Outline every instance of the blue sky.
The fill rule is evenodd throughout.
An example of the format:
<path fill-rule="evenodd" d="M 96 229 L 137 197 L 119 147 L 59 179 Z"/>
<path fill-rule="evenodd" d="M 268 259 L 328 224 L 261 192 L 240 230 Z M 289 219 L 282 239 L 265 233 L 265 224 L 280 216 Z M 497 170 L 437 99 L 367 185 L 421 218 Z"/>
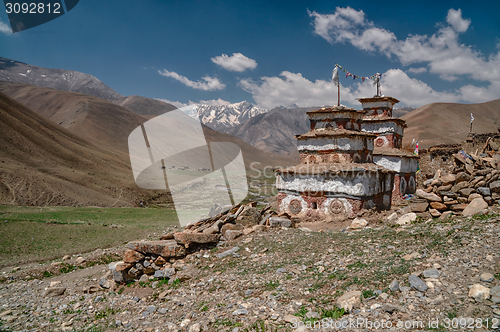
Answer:
<path fill-rule="evenodd" d="M 500 2 L 442 1 L 422 1 L 404 4 L 398 1 L 174 1 L 82 0 L 72 11 L 46 24 L 14 34 L 9 33 L 7 15 L 3 10 L 0 14 L 0 56 L 43 67 L 69 69 L 92 74 L 123 95 L 138 95 L 169 100 L 179 105 L 194 102 L 217 104 L 246 100 L 266 109 L 281 105 L 317 106 L 337 103 L 336 89 L 331 80 L 331 70 L 337 62 L 354 75 L 365 76 L 382 73 L 382 93 L 400 99 L 403 105 L 420 106 L 432 102 L 478 103 L 500 98 Z M 346 78 L 345 74 L 340 76 L 343 104 L 358 107 L 356 98 L 373 96 L 375 92 L 370 80 Z"/>

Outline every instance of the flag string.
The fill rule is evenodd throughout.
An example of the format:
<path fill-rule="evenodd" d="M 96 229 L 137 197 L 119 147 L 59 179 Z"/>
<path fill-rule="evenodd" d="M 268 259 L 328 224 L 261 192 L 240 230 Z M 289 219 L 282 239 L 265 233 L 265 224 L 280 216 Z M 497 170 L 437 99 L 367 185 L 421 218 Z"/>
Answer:
<path fill-rule="evenodd" d="M 353 80 L 361 78 L 363 83 L 366 79 L 376 80 L 377 78 L 380 79 L 382 75 L 383 74 L 378 73 L 374 75 L 368 76 L 361 76 L 355 75 L 351 73 L 340 65 L 336 64 L 336 68 L 337 67 L 345 73 L 346 73 L 346 78 L 349 77 L 353 77 Z"/>

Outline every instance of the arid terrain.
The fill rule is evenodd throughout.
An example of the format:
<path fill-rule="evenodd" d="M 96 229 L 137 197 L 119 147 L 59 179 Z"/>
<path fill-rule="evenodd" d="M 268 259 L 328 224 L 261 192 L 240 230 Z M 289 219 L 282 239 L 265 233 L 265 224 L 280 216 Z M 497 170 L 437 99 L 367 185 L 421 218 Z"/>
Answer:
<path fill-rule="evenodd" d="M 123 246 L 57 259 L 37 265 L 23 265 L 2 270 L 0 289 L 0 317 L 3 331 L 292 331 L 306 331 L 308 327 L 323 321 L 324 326 L 345 326 L 345 331 L 369 331 L 364 324 L 392 324 L 384 331 L 409 331 L 424 330 L 441 331 L 460 330 L 460 319 L 474 331 L 495 331 L 500 313 L 500 244 L 498 234 L 500 230 L 498 211 L 492 208 L 490 214 L 471 218 L 456 217 L 446 220 L 420 220 L 408 225 L 396 227 L 384 218 L 361 230 L 312 232 L 307 228 L 265 228 L 230 241 L 222 241 L 216 246 L 190 254 L 185 259 L 171 260 L 168 264 L 178 272 L 169 279 L 151 277 L 127 284 L 117 284 L 110 280 L 107 264 L 123 255 Z M 489 288 L 492 296 L 488 300 L 474 299 L 470 290 L 474 284 Z M 344 312 L 338 307 L 347 303 L 349 309 Z M 162 230 L 169 233 L 177 229 L 169 227 Z M 233 254 L 223 255 L 229 248 Z M 158 238 L 157 234 L 144 239 Z M 341 302 L 345 294 L 348 302 Z"/>
<path fill-rule="evenodd" d="M 403 144 L 410 144 L 414 138 L 419 142 L 419 146 L 423 148 L 439 144 L 452 144 L 459 143 L 465 140 L 469 132 L 470 126 L 471 112 L 474 118 L 472 132 L 477 133 L 488 133 L 497 132 L 500 125 L 500 100 L 494 100 L 489 102 L 478 104 L 468 104 L 434 103 L 423 106 L 402 116 L 408 126 L 405 131 Z"/>

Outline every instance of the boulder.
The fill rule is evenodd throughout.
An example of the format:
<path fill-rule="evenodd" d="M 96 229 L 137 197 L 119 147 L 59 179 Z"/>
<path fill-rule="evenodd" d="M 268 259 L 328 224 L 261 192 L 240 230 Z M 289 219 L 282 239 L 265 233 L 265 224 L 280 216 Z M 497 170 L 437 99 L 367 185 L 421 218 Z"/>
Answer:
<path fill-rule="evenodd" d="M 398 214 L 395 212 L 392 213 L 392 214 L 388 216 L 386 220 L 390 223 L 395 221 L 398 217 Z"/>
<path fill-rule="evenodd" d="M 500 181 L 494 181 L 489 184 L 489 186 L 490 190 L 495 193 L 500 193 Z"/>
<path fill-rule="evenodd" d="M 116 283 L 122 283 L 127 281 L 128 280 L 128 276 L 126 271 L 124 270 L 118 270 L 115 268 L 124 262 L 120 261 L 118 262 L 113 262 L 108 265 L 108 267 L 111 272 L 113 279 Z"/>
<path fill-rule="evenodd" d="M 438 221 L 445 221 L 451 218 L 453 213 L 450 211 L 446 211 L 441 214 L 441 215 L 438 219 Z"/>
<path fill-rule="evenodd" d="M 359 218 L 355 218 L 352 222 L 350 226 L 347 228 L 352 229 L 361 229 L 367 226 L 368 225 L 368 221 L 364 219 Z"/>
<path fill-rule="evenodd" d="M 474 185 L 474 187 L 476 190 L 477 192 L 477 189 L 481 187 L 485 187 L 487 183 L 485 182 L 487 181 L 484 180 L 480 181 Z"/>
<path fill-rule="evenodd" d="M 422 212 L 426 211 L 429 205 L 430 204 L 425 201 L 422 201 L 418 202 L 414 202 L 410 203 L 410 207 L 412 212 Z"/>
<path fill-rule="evenodd" d="M 408 213 L 398 218 L 395 223 L 400 225 L 404 225 L 409 224 L 417 219 L 417 215 L 414 213 Z"/>
<path fill-rule="evenodd" d="M 443 184 L 453 184 L 456 180 L 456 175 L 450 173 L 440 177 L 440 181 L 441 180 Z"/>
<path fill-rule="evenodd" d="M 134 263 L 129 263 L 119 262 L 115 267 L 116 271 L 120 272 L 123 271 L 124 271 L 134 266 Z"/>
<path fill-rule="evenodd" d="M 137 269 L 138 268 L 133 267 L 128 270 L 128 276 L 129 276 L 133 279 L 135 279 L 142 275 L 142 271 Z"/>
<path fill-rule="evenodd" d="M 475 198 L 475 199 L 471 201 L 463 211 L 462 214 L 464 216 L 471 216 L 477 214 L 483 210 L 488 208 L 488 205 L 486 201 L 482 198 Z"/>
<path fill-rule="evenodd" d="M 437 187 L 437 190 L 438 192 L 443 191 L 448 191 L 454 186 L 451 184 L 446 184 L 448 185 L 444 185 Z"/>
<path fill-rule="evenodd" d="M 439 217 L 441 216 L 441 212 L 438 211 L 438 210 L 431 208 L 430 210 L 429 208 L 429 213 L 430 213 L 432 217 L 437 218 L 435 217 Z"/>
<path fill-rule="evenodd" d="M 153 276 L 156 278 L 169 278 L 173 276 L 176 272 L 174 268 L 164 268 L 163 270 L 159 270 L 155 271 Z"/>
<path fill-rule="evenodd" d="M 50 287 L 46 289 L 45 290 L 42 295 L 42 297 L 51 297 L 60 296 L 64 294 L 66 290 L 66 288 L 64 287 Z"/>
<path fill-rule="evenodd" d="M 465 209 L 468 205 L 469 204 L 456 204 L 451 206 L 451 210 L 456 211 L 461 211 Z"/>
<path fill-rule="evenodd" d="M 468 296 L 472 298 L 478 302 L 489 299 L 490 295 L 490 289 L 479 284 L 474 284 L 469 291 Z"/>
<path fill-rule="evenodd" d="M 473 180 L 469 182 L 469 187 L 473 187 L 478 183 L 484 179 L 484 176 L 478 176 L 473 179 Z"/>
<path fill-rule="evenodd" d="M 193 233 L 192 233 L 178 232 L 174 233 L 174 237 L 175 241 L 179 244 L 183 244 L 188 247 L 194 244 L 203 244 L 216 243 L 219 241 L 220 235 L 218 234 Z"/>
<path fill-rule="evenodd" d="M 243 235 L 243 231 L 239 230 L 227 230 L 224 235 L 224 237 L 227 239 L 225 240 L 231 241 Z"/>
<path fill-rule="evenodd" d="M 478 187 L 475 191 L 483 196 L 489 196 L 491 195 L 491 191 L 490 188 L 486 187 Z"/>
<path fill-rule="evenodd" d="M 440 273 L 437 269 L 433 268 L 422 271 L 425 278 L 439 278 L 440 274 Z"/>
<path fill-rule="evenodd" d="M 172 232 L 168 232 L 170 233 L 166 233 L 160 236 L 160 240 L 169 240 L 174 239 L 174 233 Z"/>
<path fill-rule="evenodd" d="M 240 230 L 240 231 L 244 229 L 245 228 L 241 225 L 237 225 L 229 223 L 227 223 L 223 225 L 220 232 L 221 232 L 222 235 L 225 236 L 226 231 L 231 230 Z"/>
<path fill-rule="evenodd" d="M 135 263 L 144 259 L 145 256 L 139 252 L 134 250 L 128 249 L 126 249 L 123 255 L 123 262 L 126 263 Z"/>
<path fill-rule="evenodd" d="M 80 256 L 80 257 L 77 258 L 75 262 L 76 265 L 81 265 L 86 262 L 86 259 Z"/>
<path fill-rule="evenodd" d="M 433 179 L 430 183 L 431 186 L 441 186 L 443 184 L 441 180 L 439 179 Z"/>
<path fill-rule="evenodd" d="M 409 276 L 409 280 L 408 278 L 411 287 L 421 292 L 425 292 L 428 288 L 427 284 L 421 280 L 418 276 L 412 274 L 412 275 Z"/>
<path fill-rule="evenodd" d="M 494 279 L 494 275 L 490 273 L 482 273 L 480 277 L 480 280 L 484 282 L 492 282 Z"/>
<path fill-rule="evenodd" d="M 154 264 L 158 266 L 162 266 L 167 263 L 165 259 L 161 256 L 158 256 L 154 263 Z"/>
<path fill-rule="evenodd" d="M 116 282 L 113 280 L 111 280 L 103 278 L 103 279 L 100 280 L 99 285 L 101 287 L 105 289 L 107 289 L 114 290 L 116 287 Z"/>
<path fill-rule="evenodd" d="M 180 245 L 174 240 L 161 240 L 159 241 L 132 241 L 127 244 L 127 248 L 140 252 L 144 254 L 153 254 L 161 256 L 165 258 L 176 257 L 182 257 L 186 255 L 185 247 Z"/>
<path fill-rule="evenodd" d="M 461 172 L 457 174 L 456 175 L 455 183 L 460 183 L 466 181 L 470 181 L 470 175 L 469 175 L 465 172 Z"/>
<path fill-rule="evenodd" d="M 281 217 L 270 217 L 269 220 L 269 225 L 272 227 L 285 227 L 289 228 L 292 227 L 292 223 L 289 219 Z"/>
<path fill-rule="evenodd" d="M 234 247 L 221 253 L 218 253 L 217 256 L 219 258 L 223 258 L 237 252 L 240 248 L 236 246 L 237 247 Z"/>
<path fill-rule="evenodd" d="M 457 198 L 458 196 L 458 194 L 452 191 L 444 190 L 440 190 L 438 191 L 439 195 L 444 196 L 445 196 L 452 198 Z"/>
<path fill-rule="evenodd" d="M 441 202 L 443 202 L 442 201 L 441 197 L 433 193 L 427 193 L 421 189 L 417 189 L 415 195 L 421 198 L 427 199 L 428 201 Z"/>
<path fill-rule="evenodd" d="M 467 197 L 471 194 L 475 192 L 475 189 L 471 188 L 463 188 L 465 189 L 461 189 L 458 191 L 462 196 Z"/>
<path fill-rule="evenodd" d="M 447 209 L 447 205 L 444 204 L 439 202 L 431 202 L 430 204 L 433 209 L 439 210 L 443 211 L 441 210 L 445 210 Z"/>
<path fill-rule="evenodd" d="M 214 234 L 219 233 L 220 229 L 220 228 L 223 224 L 223 221 L 219 219 L 219 220 L 216 221 L 212 226 L 205 229 L 203 231 L 204 234 Z"/>
<path fill-rule="evenodd" d="M 395 292 L 398 291 L 400 286 L 398 281 L 397 280 L 393 280 L 389 286 L 389 290 L 390 288 L 391 292 Z"/>
<path fill-rule="evenodd" d="M 346 293 L 337 299 L 337 305 L 339 308 L 343 308 L 346 312 L 351 312 L 354 308 L 359 307 L 360 303 L 360 301 L 361 291 L 351 291 Z"/>

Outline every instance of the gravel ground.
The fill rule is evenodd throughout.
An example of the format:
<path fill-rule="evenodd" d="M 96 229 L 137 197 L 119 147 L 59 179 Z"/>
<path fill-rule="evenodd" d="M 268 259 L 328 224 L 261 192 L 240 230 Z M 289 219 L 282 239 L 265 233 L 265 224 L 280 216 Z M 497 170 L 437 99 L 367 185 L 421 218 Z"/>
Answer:
<path fill-rule="evenodd" d="M 381 331 L 407 331 L 422 330 L 449 331 L 461 323 L 467 324 L 455 330 L 500 331 L 500 218 L 495 213 L 466 219 L 457 216 L 445 222 L 418 222 L 403 226 L 391 225 L 382 221 L 370 223 L 365 229 L 350 231 L 311 231 L 307 229 L 274 229 L 250 234 L 188 256 L 173 263 L 178 273 L 169 280 L 144 279 L 127 285 L 114 285 L 106 276 L 108 270 L 105 264 L 91 266 L 51 277 L 43 277 L 38 267 L 37 279 L 29 278 L 31 266 L 3 274 L 0 285 L 0 331 L 301 331 L 310 330 Z M 488 299 L 471 297 L 470 288 L 477 284 L 486 287 L 490 292 Z M 64 287 L 64 294 L 52 296 L 45 294 L 52 282 L 52 288 Z M 240 248 L 234 253 L 221 259 L 216 255 L 235 247 Z"/>

